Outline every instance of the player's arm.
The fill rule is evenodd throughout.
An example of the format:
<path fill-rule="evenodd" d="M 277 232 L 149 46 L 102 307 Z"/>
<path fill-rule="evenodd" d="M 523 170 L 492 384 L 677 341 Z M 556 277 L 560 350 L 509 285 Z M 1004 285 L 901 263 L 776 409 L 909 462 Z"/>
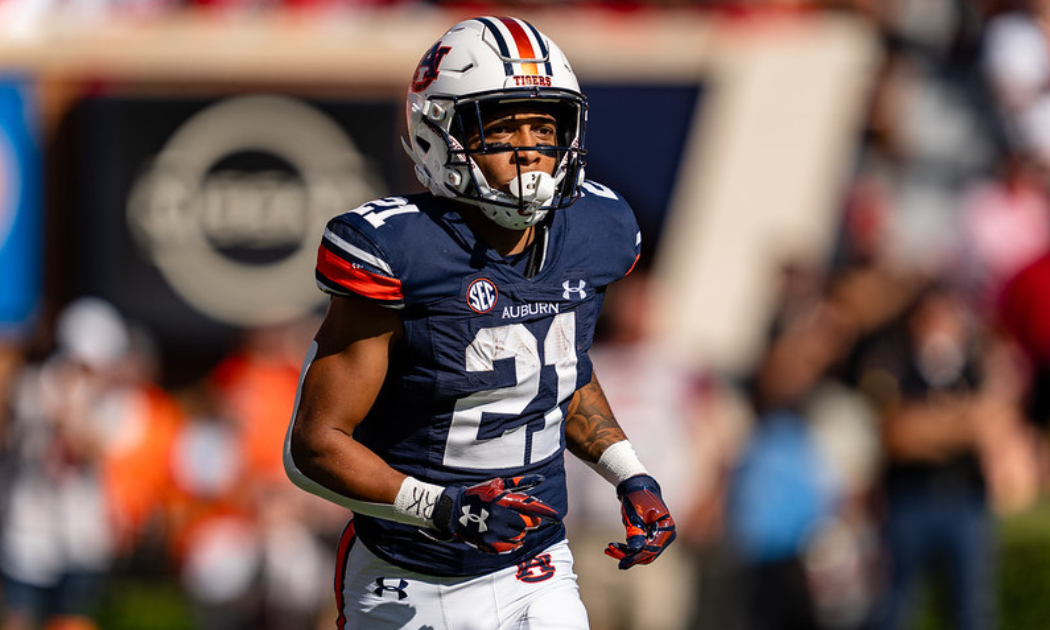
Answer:
<path fill-rule="evenodd" d="M 286 442 L 285 465 L 291 479 L 309 491 L 361 512 L 368 513 L 366 504 L 393 505 L 406 476 L 391 467 L 373 452 L 353 438 L 353 431 L 365 417 L 376 399 L 386 376 L 391 348 L 403 332 L 400 319 L 395 311 L 355 297 L 334 297 L 311 348 L 312 358 L 304 365 L 297 405 Z"/>
<path fill-rule="evenodd" d="M 429 530 L 444 538 L 457 538 L 486 552 L 503 553 L 519 548 L 527 532 L 538 527 L 543 519 L 560 519 L 559 512 L 525 492 L 540 480 L 530 477 L 492 480 L 472 487 L 444 487 L 418 480 L 393 469 L 380 456 L 353 438 L 354 429 L 364 420 L 375 401 L 386 378 L 391 350 L 403 333 L 403 324 L 395 311 L 356 297 L 334 297 L 311 350 L 312 358 L 304 365 L 297 407 L 286 439 L 284 464 L 289 477 L 302 489 L 349 508 L 357 513 L 413 525 Z M 464 514 L 487 512 L 487 521 L 455 518 Z"/>
<path fill-rule="evenodd" d="M 597 464 L 603 453 L 614 444 L 628 439 L 616 420 L 610 406 L 596 376 L 592 376 L 591 382 L 576 391 L 569 404 L 567 418 L 565 423 L 567 446 L 572 453 L 583 461 L 593 466 Z"/>
<path fill-rule="evenodd" d="M 565 424 L 567 448 L 614 485 L 622 507 L 621 513 L 626 532 L 626 543 L 610 543 L 606 550 L 607 554 L 618 560 L 620 569 L 627 569 L 637 564 L 648 564 L 655 560 L 676 537 L 675 524 L 664 501 L 658 484 L 641 463 L 623 430 L 615 419 L 607 399 L 596 377 L 592 375 L 592 381 L 576 391 L 569 405 Z"/>

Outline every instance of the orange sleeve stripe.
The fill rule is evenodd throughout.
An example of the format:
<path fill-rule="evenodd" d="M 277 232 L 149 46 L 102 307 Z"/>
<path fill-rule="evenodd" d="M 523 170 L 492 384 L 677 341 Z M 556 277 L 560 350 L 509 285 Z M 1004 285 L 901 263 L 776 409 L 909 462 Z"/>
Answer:
<path fill-rule="evenodd" d="M 373 299 L 389 301 L 399 301 L 404 299 L 401 280 L 371 273 L 350 263 L 321 245 L 318 251 L 317 269 L 325 278 L 354 293 Z"/>
<path fill-rule="evenodd" d="M 631 274 L 638 262 L 640 258 L 640 254 L 637 254 L 631 266 L 628 271 L 624 274 L 624 278 L 625 277 Z"/>

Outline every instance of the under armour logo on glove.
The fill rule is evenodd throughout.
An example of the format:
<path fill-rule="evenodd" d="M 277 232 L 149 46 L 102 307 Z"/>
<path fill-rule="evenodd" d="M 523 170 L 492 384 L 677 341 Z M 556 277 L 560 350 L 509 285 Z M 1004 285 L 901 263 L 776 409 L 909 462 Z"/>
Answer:
<path fill-rule="evenodd" d="M 472 524 L 476 525 L 476 528 L 479 533 L 484 533 L 489 530 L 485 522 L 487 519 L 489 514 L 487 510 L 483 509 L 481 510 L 480 514 L 472 514 L 469 506 L 463 506 L 462 510 L 463 516 L 458 520 L 464 527 L 468 527 Z"/>
<path fill-rule="evenodd" d="M 439 530 L 484 552 L 501 554 L 511 552 L 521 547 L 527 532 L 539 528 L 544 520 L 557 522 L 562 517 L 557 510 L 526 492 L 542 482 L 543 476 L 534 475 L 525 477 L 499 478 L 469 487 L 447 487 L 439 499 L 434 511 L 433 520 Z"/>
<path fill-rule="evenodd" d="M 660 488 L 655 479 L 648 475 L 638 475 L 627 479 L 617 485 L 617 493 L 622 505 L 621 513 L 626 532 L 626 543 L 610 543 L 604 553 L 619 561 L 619 568 L 624 570 L 639 564 L 648 564 L 654 561 L 676 538 L 675 524 L 662 498 Z"/>

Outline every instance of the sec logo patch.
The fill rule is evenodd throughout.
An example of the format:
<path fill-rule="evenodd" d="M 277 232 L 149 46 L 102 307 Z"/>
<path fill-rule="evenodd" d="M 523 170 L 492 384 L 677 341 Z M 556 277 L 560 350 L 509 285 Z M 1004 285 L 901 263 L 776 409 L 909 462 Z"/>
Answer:
<path fill-rule="evenodd" d="M 480 313 L 485 313 L 491 310 L 495 305 L 498 298 L 498 292 L 494 284 L 487 279 L 482 278 L 474 281 L 468 286 L 466 298 L 468 306 L 474 311 Z"/>

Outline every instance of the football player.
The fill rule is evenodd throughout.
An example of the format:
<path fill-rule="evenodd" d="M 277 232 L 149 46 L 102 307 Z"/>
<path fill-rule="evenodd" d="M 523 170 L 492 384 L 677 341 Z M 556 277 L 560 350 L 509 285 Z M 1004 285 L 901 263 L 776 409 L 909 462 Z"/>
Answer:
<path fill-rule="evenodd" d="M 566 447 L 614 484 L 627 536 L 606 549 L 622 569 L 652 562 L 675 537 L 675 526 L 656 481 L 646 471 L 611 412 L 588 357 L 606 286 L 631 272 L 640 252 L 640 234 L 630 206 L 610 188 L 584 179 L 584 132 L 588 108 L 569 63 L 558 46 L 527 22 L 512 18 L 480 17 L 455 24 L 423 56 L 411 80 L 407 98 L 407 150 L 428 193 L 374 200 L 329 221 L 319 249 L 315 279 L 332 301 L 303 367 L 299 396 L 285 446 L 285 465 L 290 477 L 303 489 L 350 508 L 354 515 L 340 545 L 336 580 L 340 628 L 584 629 L 588 626 L 561 520 L 567 508 L 563 452 Z"/>

